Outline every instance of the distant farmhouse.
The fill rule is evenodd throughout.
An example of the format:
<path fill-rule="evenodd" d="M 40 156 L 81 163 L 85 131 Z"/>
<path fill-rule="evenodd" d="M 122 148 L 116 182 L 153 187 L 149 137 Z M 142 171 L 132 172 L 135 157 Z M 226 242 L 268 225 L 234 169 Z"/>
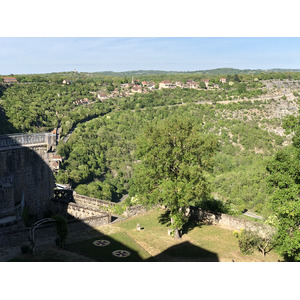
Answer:
<path fill-rule="evenodd" d="M 72 83 L 69 81 L 64 79 L 62 82 L 64 85 L 70 85 Z"/>
<path fill-rule="evenodd" d="M 156 86 L 155 82 L 149 81 L 143 81 L 142 84 L 142 86 L 148 88 L 150 90 L 154 90 L 155 88 L 155 84 Z"/>
<path fill-rule="evenodd" d="M 165 80 L 159 83 L 159 89 L 166 88 L 172 88 L 176 87 L 172 82 L 168 80 Z"/>
<path fill-rule="evenodd" d="M 142 93 L 142 87 L 139 85 L 134 85 L 131 90 L 132 93 Z"/>
<path fill-rule="evenodd" d="M 206 88 L 208 88 L 209 83 L 209 79 L 201 79 L 201 81 L 205 83 Z"/>
<path fill-rule="evenodd" d="M 102 92 L 100 92 L 97 94 L 97 98 L 99 98 L 102 102 L 109 98 L 110 97 L 106 94 Z"/>
<path fill-rule="evenodd" d="M 17 83 L 18 82 L 16 78 L 14 77 L 3 77 L 3 82 L 7 84 Z"/>
<path fill-rule="evenodd" d="M 187 88 L 191 88 L 195 89 L 199 88 L 199 84 L 196 82 L 192 80 L 187 80 L 186 82 L 186 86 Z"/>

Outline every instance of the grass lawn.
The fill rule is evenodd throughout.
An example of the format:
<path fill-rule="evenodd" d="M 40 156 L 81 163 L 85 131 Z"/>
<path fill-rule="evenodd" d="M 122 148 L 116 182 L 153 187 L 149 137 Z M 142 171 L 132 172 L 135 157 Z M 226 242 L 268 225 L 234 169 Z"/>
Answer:
<path fill-rule="evenodd" d="M 159 223 L 158 218 L 164 211 L 154 210 L 145 214 L 128 219 L 121 222 L 100 227 L 98 229 L 103 235 L 98 239 L 105 239 L 111 242 L 110 246 L 101 247 L 97 247 L 92 244 L 95 239 L 89 239 L 85 241 L 69 244 L 67 247 L 73 251 L 78 251 L 98 261 L 215 261 L 230 262 L 233 260 L 237 262 L 252 262 L 277 261 L 281 258 L 273 251 L 263 257 L 261 253 L 257 251 L 250 255 L 245 255 L 241 253 L 238 247 L 237 239 L 233 235 L 233 231 L 210 225 L 197 226 L 193 228 L 178 241 L 167 233 L 168 226 Z M 114 257 L 111 252 L 118 249 L 123 249 L 131 252 L 130 257 Z M 138 223 L 142 226 L 142 231 L 135 230 Z"/>
<path fill-rule="evenodd" d="M 257 251 L 250 255 L 242 254 L 239 249 L 237 240 L 233 235 L 233 231 L 225 229 L 212 225 L 204 225 L 192 227 L 178 240 L 168 234 L 168 225 L 160 223 L 158 219 L 164 211 L 160 210 L 152 210 L 145 214 L 127 219 L 120 222 L 99 227 L 92 234 L 86 233 L 80 233 L 80 239 L 75 241 L 70 239 L 66 246 L 65 250 L 58 249 L 54 247 L 46 248 L 42 248 L 38 251 L 38 255 L 34 256 L 27 254 L 12 260 L 15 261 L 73 261 L 138 262 L 146 261 L 173 262 L 177 261 L 188 262 L 230 262 L 233 260 L 236 262 L 276 262 L 281 259 L 273 250 L 264 257 Z M 94 245 L 94 241 L 105 240 L 107 245 L 102 247 Z M 136 224 L 140 224 L 142 230 L 136 230 Z M 114 251 L 118 251 L 114 257 L 113 253 Z"/>
<path fill-rule="evenodd" d="M 68 249 L 88 256 L 96 261 L 102 261 L 119 262 L 128 261 L 126 262 L 142 261 L 147 259 L 152 256 L 146 251 L 138 244 L 125 232 L 120 231 L 109 235 L 101 235 L 97 238 L 90 239 L 74 243 L 68 245 Z M 108 245 L 101 247 L 93 245 L 93 242 L 98 240 L 103 241 L 107 241 L 110 243 Z M 115 256 L 111 253 L 118 250 L 121 250 L 121 252 L 119 251 L 120 256 Z M 130 255 L 129 256 L 125 256 L 127 253 L 122 250 L 129 251 Z"/>

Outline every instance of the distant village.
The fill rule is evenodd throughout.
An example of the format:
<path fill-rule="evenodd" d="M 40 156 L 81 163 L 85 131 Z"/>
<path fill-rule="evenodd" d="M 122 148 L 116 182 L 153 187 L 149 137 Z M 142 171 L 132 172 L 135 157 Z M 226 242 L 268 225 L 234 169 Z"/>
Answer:
<path fill-rule="evenodd" d="M 158 85 L 152 81 L 144 81 L 140 82 L 140 80 L 132 78 L 132 83 L 125 83 L 121 84 L 119 89 L 117 88 L 109 94 L 102 92 L 97 93 L 97 98 L 104 101 L 110 98 L 127 97 L 133 95 L 137 93 L 142 93 L 147 94 L 151 91 L 165 89 L 173 89 L 178 87 L 181 88 L 195 89 L 200 90 L 212 88 L 219 88 L 219 84 L 214 83 L 209 87 L 209 79 L 203 79 L 201 80 L 204 84 L 201 88 L 199 83 L 192 80 L 188 80 L 184 83 L 180 81 L 172 82 L 168 80 L 161 81 Z M 81 100 L 77 100 L 76 104 L 83 104 L 88 102 L 88 99 L 83 99 Z M 222 84 L 226 83 L 226 78 L 220 78 L 219 80 Z"/>
<path fill-rule="evenodd" d="M 168 80 L 164 80 L 158 83 L 158 84 L 152 81 L 144 81 L 140 82 L 140 80 L 133 77 L 131 83 L 122 83 L 119 88 L 115 88 L 112 92 L 108 93 L 102 91 L 96 92 L 89 92 L 95 95 L 102 102 L 108 99 L 117 98 L 127 97 L 138 93 L 143 94 L 141 93 L 147 94 L 152 91 L 157 90 L 168 89 L 183 88 L 200 90 L 207 89 L 218 89 L 220 88 L 219 84 L 214 83 L 210 84 L 209 79 L 201 79 L 201 83 L 191 80 L 187 80 L 184 84 L 182 81 L 178 81 L 172 82 Z M 3 83 L 8 85 L 13 84 L 18 82 L 16 78 L 11 76 L 9 77 L 3 77 Z M 76 100 L 72 104 L 79 105 L 85 105 L 93 102 L 87 98 L 82 99 Z M 63 85 L 69 85 L 73 83 L 68 80 L 64 79 L 62 82 Z M 219 81 L 220 83 L 225 84 L 226 82 L 226 78 L 220 78 Z"/>

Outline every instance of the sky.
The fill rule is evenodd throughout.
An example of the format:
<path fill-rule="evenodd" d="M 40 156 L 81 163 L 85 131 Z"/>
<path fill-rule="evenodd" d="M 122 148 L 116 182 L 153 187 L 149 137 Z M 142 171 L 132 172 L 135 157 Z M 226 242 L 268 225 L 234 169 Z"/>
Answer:
<path fill-rule="evenodd" d="M 28 74 L 70 71 L 76 70 L 80 72 L 115 71 L 144 70 L 190 71 L 220 68 L 257 69 L 286 68 L 300 69 L 300 38 L 296 37 L 0 37 L 0 74 L 4 75 L 15 74 Z"/>

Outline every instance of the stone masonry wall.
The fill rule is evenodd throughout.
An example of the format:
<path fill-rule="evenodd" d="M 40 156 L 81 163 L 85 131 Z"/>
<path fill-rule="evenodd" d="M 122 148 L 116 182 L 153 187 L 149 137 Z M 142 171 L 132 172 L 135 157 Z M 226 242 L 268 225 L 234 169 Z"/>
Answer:
<path fill-rule="evenodd" d="M 208 224 L 217 225 L 223 228 L 233 230 L 239 230 L 243 229 L 252 231 L 263 237 L 270 233 L 275 233 L 275 229 L 273 227 L 263 224 L 257 223 L 252 221 L 244 220 L 240 218 L 224 214 L 215 214 L 208 212 L 204 211 L 199 208 L 191 207 L 190 214 L 198 219 L 203 221 Z"/>
<path fill-rule="evenodd" d="M 68 202 L 61 200 L 52 199 L 50 208 L 53 213 L 62 215 L 66 217 L 73 217 L 79 219 L 85 219 L 90 217 L 106 215 L 108 214 L 98 209 L 87 206 L 84 206 L 81 204 L 70 202 Z"/>
<path fill-rule="evenodd" d="M 42 217 L 43 213 L 48 209 L 49 201 L 53 197 L 54 183 L 54 179 L 53 174 L 48 165 L 49 159 L 49 154 L 47 151 L 47 144 L 30 148 L 25 147 L 16 149 L 6 150 L 0 151 L 0 183 L 8 178 L 12 179 L 8 183 L 0 184 L 0 189 L 2 194 L 2 198 L 6 199 L 4 204 L 1 205 L 1 211 L 11 209 L 22 200 L 23 192 L 24 194 L 25 206 L 27 207 L 29 213 Z"/>
<path fill-rule="evenodd" d="M 83 206 L 92 207 L 96 209 L 99 209 L 100 206 L 109 207 L 115 206 L 116 204 L 116 203 L 108 201 L 98 199 L 82 195 L 80 195 L 75 192 L 74 191 L 73 195 L 75 202 Z"/>
<path fill-rule="evenodd" d="M 135 205 L 137 206 L 133 206 L 126 209 L 128 210 L 125 211 L 123 215 L 126 217 L 131 217 L 137 215 L 142 214 L 146 212 L 147 212 L 147 210 L 144 206 L 140 205 Z"/>

